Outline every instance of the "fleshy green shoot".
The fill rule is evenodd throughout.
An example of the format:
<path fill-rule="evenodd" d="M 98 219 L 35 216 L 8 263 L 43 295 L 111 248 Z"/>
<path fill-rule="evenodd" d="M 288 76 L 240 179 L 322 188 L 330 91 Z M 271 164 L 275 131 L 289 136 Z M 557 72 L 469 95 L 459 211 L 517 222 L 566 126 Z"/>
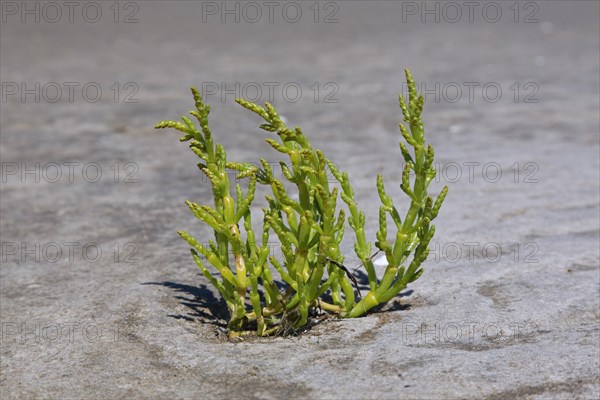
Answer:
<path fill-rule="evenodd" d="M 381 203 L 375 245 L 385 256 L 387 266 L 382 277 L 378 277 L 373 261 L 373 247 L 365 235 L 365 214 L 358 208 L 348 174 L 342 171 L 319 150 L 315 149 L 299 127 L 289 128 L 269 102 L 264 107 L 239 98 L 237 103 L 261 117 L 265 121 L 259 128 L 276 134 L 278 139 L 267 137 L 266 142 L 289 161 L 280 161 L 281 172 L 287 184 L 276 178 L 269 163 L 261 158 L 261 168 L 246 162 L 229 161 L 222 145 L 215 142 L 208 124 L 209 105 L 204 103 L 197 89 L 192 88 L 196 109 L 189 113 L 198 120 L 198 129 L 189 117 L 182 116 L 182 121 L 161 121 L 155 128 L 173 128 L 185 134 L 179 140 L 190 142 L 189 147 L 200 159 L 198 166 L 210 181 L 215 205 L 202 205 L 189 201 L 185 202 L 192 213 L 214 230 L 214 238 L 203 244 L 186 232 L 177 232 L 191 247 L 192 256 L 202 273 L 217 289 L 227 304 L 230 316 L 228 327 L 230 337 L 251 334 L 263 336 L 295 332 L 307 325 L 312 311 L 318 309 L 346 318 L 360 317 L 374 307 L 389 301 L 423 274 L 422 264 L 427 258 L 435 227 L 431 222 L 437 216 L 447 192 L 446 186 L 434 201 L 426 191 L 435 176 L 433 147 L 426 144 L 421 114 L 424 103 L 423 95 L 418 95 L 411 73 L 405 70 L 409 93 L 408 103 L 399 95 L 400 106 L 407 128 L 400 123 L 400 131 L 406 143 L 400 141 L 400 150 L 405 162 L 400 188 L 410 199 L 408 211 L 402 219 L 391 197 L 386 193 L 382 175 L 377 175 L 376 186 Z M 354 276 L 344 265 L 340 246 L 347 223 L 354 232 L 356 255 L 367 272 L 369 291 L 361 294 Z M 258 240 L 252 224 L 253 207 L 257 184 L 267 186 L 270 194 L 266 196 L 268 207 L 263 209 L 263 225 Z M 234 195 L 228 173 L 232 170 L 238 171 L 237 180 L 247 179 L 246 192 L 236 183 Z M 283 257 L 279 259 L 270 253 L 272 237 L 279 244 Z M 280 289 L 273 275 L 274 269 L 285 286 Z M 340 207 L 339 198 L 346 204 L 349 215 Z M 295 188 L 292 196 L 285 186 Z M 329 173 L 336 178 L 331 183 Z"/>

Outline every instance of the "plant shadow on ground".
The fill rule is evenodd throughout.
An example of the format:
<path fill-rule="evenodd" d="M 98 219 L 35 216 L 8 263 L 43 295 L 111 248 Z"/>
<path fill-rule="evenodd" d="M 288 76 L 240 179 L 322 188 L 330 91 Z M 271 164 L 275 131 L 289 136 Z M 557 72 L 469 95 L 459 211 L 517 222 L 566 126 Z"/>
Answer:
<path fill-rule="evenodd" d="M 180 304 L 188 308 L 190 312 L 186 314 L 168 314 L 167 316 L 177 319 L 183 319 L 191 322 L 198 318 L 203 323 L 210 324 L 220 328 L 226 328 L 229 317 L 229 312 L 226 304 L 223 298 L 219 297 L 217 298 L 207 285 L 200 283 L 198 287 L 182 283 L 170 281 L 163 281 L 161 282 L 145 282 L 140 284 L 145 285 L 156 285 L 163 286 L 183 295 L 176 295 L 174 298 L 180 302 Z M 282 291 L 286 288 L 285 283 L 274 280 L 275 285 Z"/>
<path fill-rule="evenodd" d="M 188 321 L 192 321 L 198 317 L 204 323 L 208 323 L 223 328 L 227 327 L 228 311 L 225 301 L 221 298 L 216 298 L 212 291 L 206 285 L 202 284 L 196 286 L 170 281 L 164 281 L 162 282 L 145 282 L 141 285 L 158 285 L 166 287 L 178 293 L 175 297 L 180 303 L 188 308 L 190 312 L 186 314 L 170 314 L 167 316 L 177 319 L 184 319 Z"/>

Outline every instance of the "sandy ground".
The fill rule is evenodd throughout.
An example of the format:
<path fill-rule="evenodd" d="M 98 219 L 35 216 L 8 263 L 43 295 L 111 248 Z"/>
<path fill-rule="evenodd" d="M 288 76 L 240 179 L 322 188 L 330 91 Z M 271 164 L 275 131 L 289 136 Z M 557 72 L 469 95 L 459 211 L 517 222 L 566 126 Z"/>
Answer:
<path fill-rule="evenodd" d="M 463 3 L 379 2 L 280 2 L 271 13 L 263 3 L 138 1 L 82 3 L 71 11 L 37 2 L 2 2 L 0 63 L 2 87 L 1 118 L 1 343 L 0 392 L 2 399 L 33 398 L 113 399 L 121 398 L 508 399 L 588 399 L 600 397 L 599 267 L 599 2 L 476 2 L 471 15 Z M 195 158 L 172 132 L 155 133 L 152 128 L 158 120 L 174 118 L 192 108 L 189 86 L 200 86 L 212 108 L 211 128 L 232 159 L 255 161 L 261 156 L 276 162 L 255 117 L 232 102 L 237 95 L 272 100 L 291 125 L 301 125 L 307 135 L 352 177 L 358 201 L 367 214 L 367 234 L 374 240 L 379 200 L 374 189 L 374 176 L 382 171 L 398 204 L 407 204 L 398 187 L 401 169 L 398 94 L 403 90 L 403 68 L 409 67 L 428 96 L 424 118 L 429 140 L 435 147 L 440 171 L 433 192 L 447 184 L 451 190 L 437 222 L 437 233 L 425 274 L 386 309 L 356 320 L 328 320 L 299 337 L 227 342 L 221 330 L 222 304 L 195 266 L 176 230 L 185 228 L 203 240 L 212 233 L 190 215 L 182 201 L 210 202 L 209 186 L 195 168 Z M 348 265 L 357 265 L 350 242 L 344 244 Z"/>

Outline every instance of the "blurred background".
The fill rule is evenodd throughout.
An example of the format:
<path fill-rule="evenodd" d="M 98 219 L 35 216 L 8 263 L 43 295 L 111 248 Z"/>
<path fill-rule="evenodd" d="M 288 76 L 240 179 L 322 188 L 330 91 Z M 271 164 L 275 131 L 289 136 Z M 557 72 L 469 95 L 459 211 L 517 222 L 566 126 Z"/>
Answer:
<path fill-rule="evenodd" d="M 84 398 L 224 396 L 240 394 L 261 398 L 302 397 L 455 398 L 554 397 L 573 393 L 585 398 L 599 396 L 599 161 L 600 3 L 593 1 L 255 1 L 162 1 L 80 2 L 2 1 L 0 35 L 1 268 L 0 273 L 1 365 L 2 398 L 43 397 Z M 406 94 L 404 68 L 409 68 L 426 99 L 424 119 L 428 141 L 435 146 L 438 175 L 430 190 L 435 193 L 447 184 L 451 190 L 436 223 L 438 229 L 424 275 L 401 300 L 408 309 L 379 315 L 355 321 L 335 321 L 318 336 L 270 343 L 222 344 L 215 330 L 213 307 L 218 302 L 175 232 L 184 228 L 206 242 L 212 232 L 191 216 L 183 201 L 212 202 L 210 187 L 195 166 L 196 158 L 173 132 L 153 130 L 157 121 L 176 118 L 194 107 L 189 87 L 198 87 L 211 107 L 210 126 L 233 160 L 256 162 L 262 156 L 275 166 L 280 156 L 269 148 L 257 117 L 234 103 L 236 97 L 274 104 L 292 127 L 298 125 L 352 180 L 358 202 L 367 215 L 367 236 L 375 240 L 378 203 L 374 178 L 380 171 L 401 210 L 407 202 L 399 188 L 401 170 L 398 94 Z M 494 324 L 495 337 L 487 328 L 448 337 L 438 333 L 432 343 L 416 329 L 424 323 L 433 326 Z M 350 239 L 345 245 L 348 266 L 358 267 Z M 398 339 L 410 320 L 412 344 Z M 256 212 L 265 203 L 257 195 Z"/>

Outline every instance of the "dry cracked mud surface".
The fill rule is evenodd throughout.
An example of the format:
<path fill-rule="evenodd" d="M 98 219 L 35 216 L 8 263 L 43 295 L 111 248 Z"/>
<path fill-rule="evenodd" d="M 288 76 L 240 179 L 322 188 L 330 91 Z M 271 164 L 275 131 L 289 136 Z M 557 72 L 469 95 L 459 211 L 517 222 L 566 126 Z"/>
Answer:
<path fill-rule="evenodd" d="M 4 2 L 0 34 L 1 112 L 1 155 L 0 392 L 1 399 L 41 398 L 82 399 L 154 398 L 469 399 L 596 399 L 600 397 L 599 112 L 599 3 L 582 1 L 518 2 L 518 16 L 512 2 L 477 2 L 471 23 L 464 5 L 459 20 L 444 3 L 429 2 L 426 7 L 440 12 L 421 21 L 422 2 L 321 1 L 316 24 L 312 2 L 282 2 L 269 23 L 266 8 L 258 22 L 245 3 L 140 1 L 118 3 L 117 23 L 111 2 L 98 2 L 84 19 L 77 7 L 69 23 L 67 9 L 55 23 L 53 9 L 40 7 L 40 23 L 31 14 L 21 23 L 21 2 Z M 211 128 L 233 159 L 278 161 L 265 143 L 256 118 L 232 102 L 237 95 L 255 96 L 257 84 L 267 101 L 269 84 L 273 87 L 273 102 L 292 125 L 300 125 L 313 143 L 350 174 L 358 202 L 367 214 L 367 233 L 374 241 L 378 203 L 374 178 L 381 171 L 398 204 L 406 204 L 398 187 L 401 169 L 398 94 L 403 89 L 403 68 L 408 66 L 427 93 L 424 122 L 440 166 L 434 192 L 447 183 L 451 190 L 436 223 L 437 232 L 425 274 L 392 303 L 366 317 L 352 320 L 326 319 L 300 336 L 230 342 L 223 337 L 223 302 L 195 266 L 176 230 L 185 229 L 204 239 L 212 233 L 189 215 L 183 200 L 210 201 L 211 192 L 195 168 L 195 158 L 172 132 L 154 133 L 156 121 L 175 118 L 192 108 L 189 86 L 204 86 L 207 101 L 212 105 Z M 304 12 L 297 23 L 287 21 L 279 12 L 290 3 Z M 221 7 L 240 8 L 239 22 L 231 15 L 221 22 Z M 357 266 L 350 241 L 344 243 L 348 266 Z M 101 9 L 102 18 L 92 23 L 94 9 Z"/>

